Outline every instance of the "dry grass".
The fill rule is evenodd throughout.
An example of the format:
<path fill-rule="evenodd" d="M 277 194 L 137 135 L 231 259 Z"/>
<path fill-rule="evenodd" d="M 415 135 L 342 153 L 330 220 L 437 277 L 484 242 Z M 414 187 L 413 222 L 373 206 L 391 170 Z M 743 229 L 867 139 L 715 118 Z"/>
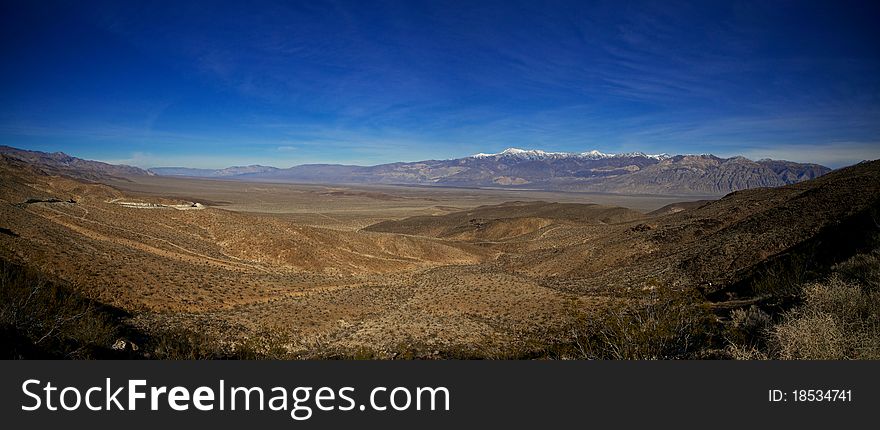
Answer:
<path fill-rule="evenodd" d="M 107 355 L 119 331 L 117 325 L 108 314 L 97 305 L 64 287 L 49 281 L 40 273 L 0 260 L 0 339 L 0 351 L 3 359 L 30 358 L 98 358 Z"/>
<path fill-rule="evenodd" d="M 778 322 L 771 322 L 770 316 L 757 308 L 735 311 L 729 337 L 730 345 L 728 349 L 733 357 L 739 359 L 758 359 L 762 358 L 824 360 L 859 359 L 880 359 L 880 263 L 880 252 L 876 250 L 870 253 L 859 254 L 833 267 L 831 275 L 823 281 L 810 283 L 801 288 L 801 304 L 782 314 Z"/>
<path fill-rule="evenodd" d="M 835 276 L 825 282 L 812 284 L 804 288 L 804 304 L 786 314 L 781 323 L 769 330 L 771 355 L 783 359 L 803 359 L 826 360 L 853 359 L 880 359 L 880 292 L 869 289 L 861 285 L 850 283 Z"/>
<path fill-rule="evenodd" d="M 694 295 L 661 287 L 657 287 L 640 297 L 633 297 L 617 303 L 583 319 L 583 324 L 574 330 L 574 343 L 577 353 L 575 358 L 596 359 L 623 359 L 628 360 L 679 359 L 698 358 L 710 340 L 711 335 L 715 330 L 715 317 L 701 304 L 702 300 Z"/>

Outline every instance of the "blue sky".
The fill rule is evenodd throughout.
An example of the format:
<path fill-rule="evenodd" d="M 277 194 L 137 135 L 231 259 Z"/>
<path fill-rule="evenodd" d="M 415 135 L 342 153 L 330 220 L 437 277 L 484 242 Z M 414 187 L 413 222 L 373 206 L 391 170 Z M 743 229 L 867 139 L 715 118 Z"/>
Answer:
<path fill-rule="evenodd" d="M 149 167 L 162 166 L 220 167 L 257 163 L 284 167 L 301 163 L 332 162 L 360 164 L 452 158 L 513 147 L 566 151 L 705 153 L 816 162 L 837 167 L 880 155 L 880 3 L 839 1 L 637 2 L 474 1 L 204 2 L 40 2 L 0 4 L 0 144 Z"/>

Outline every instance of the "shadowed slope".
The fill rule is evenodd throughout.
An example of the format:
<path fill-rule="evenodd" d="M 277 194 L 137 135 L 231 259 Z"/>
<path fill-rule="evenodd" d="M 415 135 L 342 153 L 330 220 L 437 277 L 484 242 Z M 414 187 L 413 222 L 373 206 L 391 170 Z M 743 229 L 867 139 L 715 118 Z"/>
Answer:
<path fill-rule="evenodd" d="M 646 218 L 642 213 L 625 208 L 604 206 L 593 204 L 532 202 L 510 202 L 498 205 L 482 206 L 470 210 L 437 216 L 418 216 L 396 221 L 386 221 L 369 226 L 365 230 L 413 235 L 450 238 L 465 240 L 473 239 L 494 240 L 504 240 L 534 232 L 552 225 L 609 224 L 614 224 Z"/>

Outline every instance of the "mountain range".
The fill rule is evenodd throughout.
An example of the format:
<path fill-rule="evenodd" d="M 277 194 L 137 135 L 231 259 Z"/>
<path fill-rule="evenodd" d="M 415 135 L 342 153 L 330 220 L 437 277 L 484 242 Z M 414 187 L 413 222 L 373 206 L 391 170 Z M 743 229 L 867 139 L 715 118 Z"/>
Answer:
<path fill-rule="evenodd" d="M 482 153 L 459 159 L 393 163 L 371 166 L 324 164 L 301 165 L 283 169 L 258 165 L 214 170 L 173 168 L 154 168 L 149 170 L 159 175 L 173 175 L 229 178 L 242 180 L 329 183 L 432 185 L 466 187 L 495 187 L 621 193 L 674 194 L 723 194 L 743 189 L 780 186 L 816 178 L 830 171 L 826 166 L 777 160 L 750 160 L 743 157 L 723 158 L 708 154 L 698 155 L 678 155 L 634 153 L 608 154 L 593 150 L 581 153 L 552 152 L 511 148 L 499 153 L 490 154 Z"/>
<path fill-rule="evenodd" d="M 742 157 L 722 158 L 710 154 L 690 155 L 648 154 L 639 152 L 608 154 L 593 150 L 580 153 L 554 152 L 510 148 L 498 153 L 481 153 L 458 159 L 391 163 L 372 166 L 329 164 L 307 164 L 284 168 L 257 165 L 229 167 L 222 169 L 197 169 L 181 167 L 158 167 L 147 170 L 79 159 L 59 152 L 47 153 L 0 146 L 0 155 L 24 161 L 52 172 L 74 175 L 81 179 L 95 179 L 102 175 L 116 177 L 140 175 L 183 176 L 271 182 L 427 185 L 454 187 L 490 187 L 631 194 L 720 195 L 744 189 L 782 186 L 816 178 L 832 170 L 821 165 L 764 159 L 755 161 Z"/>
<path fill-rule="evenodd" d="M 73 157 L 62 152 L 47 153 L 47 152 L 24 150 L 0 144 L 0 159 L 14 165 L 21 165 L 33 169 L 37 169 L 45 173 L 55 175 L 63 175 L 77 179 L 93 181 L 98 181 L 104 178 L 123 178 L 129 176 L 154 175 L 154 173 L 133 166 L 112 164 Z"/>

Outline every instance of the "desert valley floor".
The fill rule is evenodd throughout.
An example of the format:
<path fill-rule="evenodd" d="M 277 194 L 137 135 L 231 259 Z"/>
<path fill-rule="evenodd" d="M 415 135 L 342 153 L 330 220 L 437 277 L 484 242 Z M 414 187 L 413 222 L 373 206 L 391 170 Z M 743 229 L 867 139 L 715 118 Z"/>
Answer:
<path fill-rule="evenodd" d="M 418 356 L 505 356 L 505 351 L 558 340 L 576 319 L 656 289 L 698 294 L 716 309 L 761 300 L 742 286 L 755 284 L 758 269 L 824 234 L 859 229 L 865 215 L 877 213 L 880 167 L 868 162 L 811 181 L 778 188 L 741 191 L 725 196 L 646 196 L 393 186 L 306 185 L 145 176 L 91 182 L 41 172 L 27 166 L 4 163 L 0 191 L 0 251 L 6 260 L 27 265 L 72 285 L 87 298 L 123 311 L 128 324 L 147 333 L 178 327 L 200 333 L 233 347 L 247 339 L 273 332 L 284 339 L 284 349 L 307 357 L 310 351 L 368 351 L 373 356 L 392 357 L 404 349 Z"/>

